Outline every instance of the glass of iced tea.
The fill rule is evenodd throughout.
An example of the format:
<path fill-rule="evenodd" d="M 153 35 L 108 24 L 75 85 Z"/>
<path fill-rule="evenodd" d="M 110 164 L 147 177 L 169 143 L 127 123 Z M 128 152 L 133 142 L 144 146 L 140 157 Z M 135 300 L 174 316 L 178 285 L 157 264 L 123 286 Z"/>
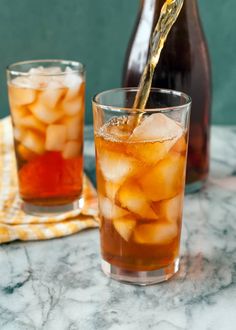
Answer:
<path fill-rule="evenodd" d="M 152 88 L 145 112 L 133 109 L 133 104 L 137 89 L 129 88 L 106 91 L 97 95 L 93 99 L 94 126 L 95 138 L 97 184 L 101 225 L 100 230 L 102 261 L 102 270 L 109 276 L 118 280 L 143 285 L 157 283 L 168 279 L 179 270 L 179 252 L 185 180 L 186 161 L 191 100 L 188 96 L 180 92 Z"/>
<path fill-rule="evenodd" d="M 57 60 L 38 60 L 21 62 L 10 65 L 7 69 L 7 79 L 10 109 L 13 125 L 15 151 L 18 171 L 19 191 L 20 196 L 23 201 L 23 208 L 26 213 L 42 215 L 67 211 L 80 207 L 82 203 L 83 149 L 84 98 L 85 94 L 85 71 L 83 66 L 80 62 Z"/>

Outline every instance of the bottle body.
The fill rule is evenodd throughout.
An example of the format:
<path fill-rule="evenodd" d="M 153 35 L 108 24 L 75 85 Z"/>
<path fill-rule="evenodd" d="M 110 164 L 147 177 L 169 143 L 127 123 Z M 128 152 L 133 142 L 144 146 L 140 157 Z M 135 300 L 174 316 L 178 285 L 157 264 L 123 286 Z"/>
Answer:
<path fill-rule="evenodd" d="M 155 71 L 152 86 L 155 87 L 168 88 L 183 91 L 192 97 L 192 108 L 190 128 L 189 146 L 187 166 L 187 184 L 190 190 L 197 190 L 207 178 L 209 170 L 209 140 L 210 118 L 211 94 L 211 82 L 210 65 L 207 47 L 202 29 L 198 10 L 196 0 L 186 0 L 179 17 L 173 27 L 169 35 L 162 52 L 160 60 Z M 141 30 L 148 26 L 152 32 L 156 24 L 164 0 L 147 0 L 142 2 L 137 24 L 130 44 L 124 69 L 124 85 L 133 87 L 138 85 L 144 67 L 147 60 L 149 44 L 151 33 L 146 33 L 146 41 L 144 38 L 140 41 Z M 140 58 L 143 58 L 146 57 L 141 63 Z"/>

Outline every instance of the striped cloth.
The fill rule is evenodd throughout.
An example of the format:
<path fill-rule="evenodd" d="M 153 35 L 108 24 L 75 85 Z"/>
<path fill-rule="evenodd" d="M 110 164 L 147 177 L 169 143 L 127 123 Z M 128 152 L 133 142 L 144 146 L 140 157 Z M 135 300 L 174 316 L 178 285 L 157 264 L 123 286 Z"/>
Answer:
<path fill-rule="evenodd" d="M 37 217 L 25 214 L 21 209 L 21 202 L 18 195 L 17 184 L 16 168 L 13 145 L 12 130 L 10 118 L 8 117 L 0 121 L 0 243 L 16 240 L 41 240 L 70 235 L 87 228 L 98 227 L 97 206 L 97 195 L 95 190 L 88 178 L 84 174 L 84 185 L 83 189 L 84 205 L 81 211 L 77 210 L 64 213 L 56 216 L 44 217 Z"/>

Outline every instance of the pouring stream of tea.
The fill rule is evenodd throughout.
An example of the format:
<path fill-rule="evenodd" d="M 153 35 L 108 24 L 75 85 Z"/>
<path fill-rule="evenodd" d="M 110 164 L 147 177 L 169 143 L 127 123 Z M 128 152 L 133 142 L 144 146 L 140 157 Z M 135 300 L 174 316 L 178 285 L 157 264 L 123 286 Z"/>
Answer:
<path fill-rule="evenodd" d="M 140 80 L 138 91 L 136 95 L 135 100 L 133 105 L 133 109 L 140 109 L 143 111 L 146 105 L 149 95 L 151 88 L 154 71 L 157 64 L 159 60 L 161 52 L 168 35 L 180 12 L 184 2 L 184 0 L 166 0 L 161 10 L 160 16 L 152 36 L 150 44 L 150 51 L 147 63 Z M 138 125 L 143 114 L 139 114 L 134 127 Z"/>

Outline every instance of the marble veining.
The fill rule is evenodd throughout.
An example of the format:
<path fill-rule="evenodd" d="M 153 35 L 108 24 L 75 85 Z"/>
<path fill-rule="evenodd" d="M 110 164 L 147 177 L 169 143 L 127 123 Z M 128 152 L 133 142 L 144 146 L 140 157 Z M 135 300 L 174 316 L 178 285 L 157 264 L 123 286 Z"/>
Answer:
<path fill-rule="evenodd" d="M 100 270 L 99 259 L 99 230 L 88 230 L 66 238 L 37 242 L 18 242 L 0 245 L 0 330 L 7 330 L 106 330 L 144 330 L 148 329 L 167 330 L 235 330 L 236 326 L 236 142 L 236 127 L 213 127 L 211 145 L 211 175 L 206 188 L 199 193 L 187 196 L 185 202 L 181 256 L 181 270 L 173 279 L 166 283 L 143 288 L 119 283 L 105 277 Z M 91 136 L 91 129 L 87 128 L 85 132 L 86 172 L 94 176 L 94 153 Z"/>

